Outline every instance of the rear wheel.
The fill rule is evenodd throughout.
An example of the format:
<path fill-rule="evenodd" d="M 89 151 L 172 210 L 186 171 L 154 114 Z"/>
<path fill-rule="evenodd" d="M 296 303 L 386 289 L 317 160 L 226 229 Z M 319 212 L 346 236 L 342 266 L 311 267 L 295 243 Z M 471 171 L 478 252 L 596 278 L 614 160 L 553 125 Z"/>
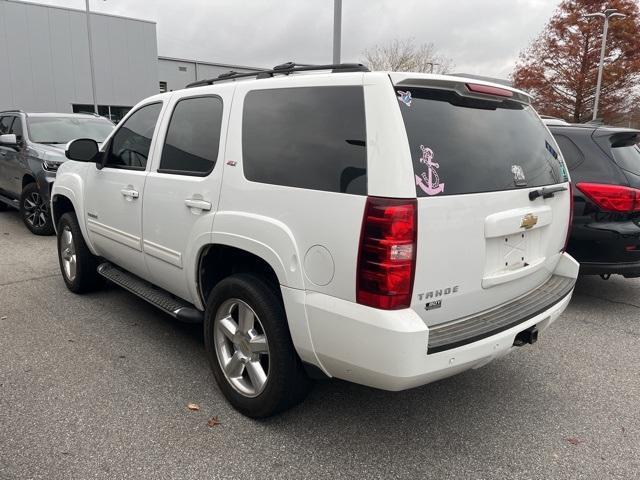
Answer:
<path fill-rule="evenodd" d="M 43 199 L 36 184 L 30 183 L 23 188 L 20 200 L 20 210 L 21 216 L 26 227 L 33 233 L 37 235 L 52 235 L 54 231 L 49 205 Z"/>
<path fill-rule="evenodd" d="M 291 407 L 301 401 L 309 391 L 311 384 L 295 351 L 288 329 L 286 315 L 280 298 L 262 277 L 250 274 L 237 274 L 224 279 L 214 289 L 209 298 L 205 315 L 205 342 L 207 354 L 216 380 L 226 398 L 238 410 L 249 417 L 258 418 L 267 417 Z"/>
<path fill-rule="evenodd" d="M 97 272 L 98 260 L 90 251 L 85 242 L 76 217 L 75 213 L 65 213 L 60 219 L 58 226 L 58 233 L 57 237 L 59 262 L 62 275 L 68 289 L 75 293 L 82 293 L 96 289 L 102 283 L 102 279 Z"/>

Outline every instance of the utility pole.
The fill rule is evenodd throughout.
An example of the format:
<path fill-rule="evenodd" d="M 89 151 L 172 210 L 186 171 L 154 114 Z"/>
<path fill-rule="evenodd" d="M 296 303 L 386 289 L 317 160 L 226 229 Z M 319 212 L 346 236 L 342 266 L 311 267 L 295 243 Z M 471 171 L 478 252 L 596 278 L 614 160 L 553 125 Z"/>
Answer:
<path fill-rule="evenodd" d="M 601 89 L 605 53 L 606 51 L 606 45 L 609 23 L 609 19 L 616 17 L 626 18 L 626 14 L 617 13 L 617 9 L 606 9 L 604 12 L 585 15 L 585 18 L 589 18 L 600 17 L 604 18 L 604 23 L 600 59 L 597 82 L 594 106 L 593 115 L 593 120 L 597 119 Z"/>
<path fill-rule="evenodd" d="M 94 65 L 93 48 L 90 9 L 89 0 L 85 0 L 86 6 L 86 17 L 88 36 L 89 57 L 90 63 L 91 82 L 92 88 L 92 94 L 94 109 L 94 113 L 98 115 L 98 110 L 96 94 L 95 73 Z"/>
<path fill-rule="evenodd" d="M 334 16 L 333 39 L 333 64 L 340 64 L 341 48 L 341 34 L 342 12 L 342 0 L 334 0 Z"/>

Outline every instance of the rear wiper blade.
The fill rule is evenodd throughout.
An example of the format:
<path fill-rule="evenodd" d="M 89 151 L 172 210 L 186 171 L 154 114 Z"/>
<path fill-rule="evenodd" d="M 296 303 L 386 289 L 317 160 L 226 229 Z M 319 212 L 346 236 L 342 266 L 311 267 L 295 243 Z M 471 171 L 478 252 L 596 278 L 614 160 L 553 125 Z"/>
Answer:
<path fill-rule="evenodd" d="M 556 186 L 552 187 L 544 187 L 540 189 L 534 190 L 529 192 L 529 200 L 533 201 L 540 197 L 542 197 L 545 199 L 553 197 L 555 193 L 562 191 L 566 191 L 568 187 L 562 186 Z"/>

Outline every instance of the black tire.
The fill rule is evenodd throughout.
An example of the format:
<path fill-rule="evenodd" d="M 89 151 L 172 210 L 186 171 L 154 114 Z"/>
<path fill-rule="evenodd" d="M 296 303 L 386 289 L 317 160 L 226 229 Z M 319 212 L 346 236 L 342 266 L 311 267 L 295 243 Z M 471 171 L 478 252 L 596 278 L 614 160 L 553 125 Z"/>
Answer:
<path fill-rule="evenodd" d="M 50 212 L 50 206 L 43 200 L 37 185 L 34 183 L 29 183 L 23 188 L 20 199 L 20 211 L 21 217 L 25 225 L 33 234 L 46 236 L 54 234 L 54 228 Z"/>
<path fill-rule="evenodd" d="M 234 408 L 250 418 L 264 418 L 288 409 L 304 399 L 312 386 L 312 382 L 307 376 L 293 345 L 288 328 L 286 315 L 282 301 L 278 293 L 260 276 L 252 274 L 235 274 L 221 281 L 213 290 L 208 299 L 205 313 L 204 332 L 206 352 L 215 378 L 224 395 Z M 223 371 L 217 353 L 214 333 L 217 310 L 237 299 L 245 303 L 255 313 L 260 328 L 266 336 L 268 343 L 268 370 L 267 379 L 262 391 L 256 396 L 248 396 L 240 392 L 231 383 Z M 243 368 L 241 375 L 245 374 L 247 366 Z"/>
<path fill-rule="evenodd" d="M 93 255 L 88 248 L 85 242 L 75 214 L 71 211 L 62 215 L 58 223 L 57 242 L 59 263 L 63 279 L 68 289 L 73 292 L 78 294 L 88 292 L 96 289 L 103 284 L 102 278 L 97 272 L 98 258 Z M 66 270 L 64 256 L 71 252 L 64 247 L 68 241 L 67 230 L 71 235 L 71 242 L 73 246 L 73 254 L 75 254 L 75 275 L 70 276 Z"/>

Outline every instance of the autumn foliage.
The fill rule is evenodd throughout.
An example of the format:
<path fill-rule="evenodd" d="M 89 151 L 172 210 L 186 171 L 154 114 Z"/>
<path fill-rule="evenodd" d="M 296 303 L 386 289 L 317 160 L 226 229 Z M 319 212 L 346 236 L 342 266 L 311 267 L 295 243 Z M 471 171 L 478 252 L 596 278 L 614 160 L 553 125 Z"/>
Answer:
<path fill-rule="evenodd" d="M 604 20 L 598 17 L 589 19 L 584 18 L 585 14 L 601 12 L 608 8 L 615 8 L 627 17 L 610 19 L 598 117 L 610 121 L 637 109 L 640 85 L 640 13 L 636 0 L 563 0 L 544 30 L 528 49 L 521 54 L 512 78 L 516 86 L 534 95 L 534 104 L 540 113 L 567 119 L 573 122 L 583 122 L 591 119 L 593 111 Z"/>

